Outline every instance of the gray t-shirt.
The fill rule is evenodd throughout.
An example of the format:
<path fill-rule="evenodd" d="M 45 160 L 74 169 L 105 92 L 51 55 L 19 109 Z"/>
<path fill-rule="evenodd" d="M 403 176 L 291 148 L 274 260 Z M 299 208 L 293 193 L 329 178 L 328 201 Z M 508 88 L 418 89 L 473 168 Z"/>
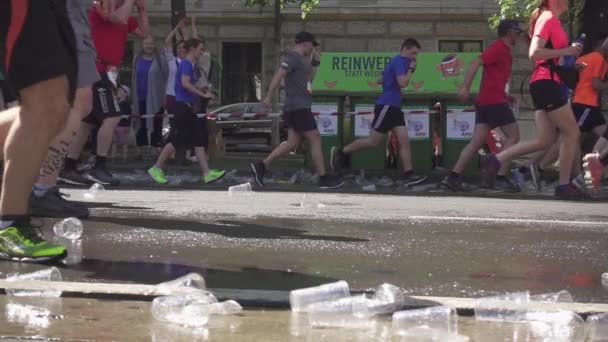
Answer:
<path fill-rule="evenodd" d="M 92 41 L 89 20 L 88 21 L 89 10 L 92 5 L 92 0 L 67 0 L 67 6 L 69 18 L 76 38 L 77 46 L 78 51 L 83 52 L 95 53 L 94 43 Z"/>
<path fill-rule="evenodd" d="M 310 62 L 303 56 L 294 51 L 291 51 L 283 55 L 281 62 L 281 68 L 287 71 L 288 73 L 285 79 L 285 85 L 286 97 L 284 105 L 284 111 L 293 111 L 303 109 L 310 109 L 312 105 L 312 94 L 308 91 L 307 86 L 312 70 Z"/>

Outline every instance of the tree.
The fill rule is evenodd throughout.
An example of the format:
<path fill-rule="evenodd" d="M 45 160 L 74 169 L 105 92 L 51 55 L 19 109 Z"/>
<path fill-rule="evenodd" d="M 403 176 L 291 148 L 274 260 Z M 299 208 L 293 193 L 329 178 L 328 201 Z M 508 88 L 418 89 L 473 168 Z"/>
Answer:
<path fill-rule="evenodd" d="M 523 21 L 527 21 L 531 14 L 539 6 L 539 0 L 496 0 L 499 6 L 499 12 L 490 18 L 490 26 L 495 29 L 501 19 L 506 18 L 515 19 Z M 570 34 L 574 35 L 579 29 L 581 14 L 585 4 L 585 0 L 569 0 L 568 22 Z"/>
<path fill-rule="evenodd" d="M 272 2 L 273 3 L 280 6 L 280 8 L 284 8 L 290 4 L 298 4 L 301 10 L 303 18 L 313 9 L 317 6 L 320 0 L 276 0 L 278 1 L 272 0 L 245 0 L 245 5 L 250 7 L 257 6 L 263 7 L 267 5 Z"/>

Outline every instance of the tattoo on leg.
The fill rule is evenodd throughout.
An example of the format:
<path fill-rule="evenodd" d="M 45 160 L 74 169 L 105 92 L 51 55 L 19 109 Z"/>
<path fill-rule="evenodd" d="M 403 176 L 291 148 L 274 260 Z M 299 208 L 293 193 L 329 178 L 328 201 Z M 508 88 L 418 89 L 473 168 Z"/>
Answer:
<path fill-rule="evenodd" d="M 49 148 L 47 157 L 41 169 L 40 173 L 40 177 L 46 177 L 54 174 L 61 169 L 65 158 L 67 155 L 69 147 L 71 141 L 61 140 L 58 145 L 50 146 Z"/>

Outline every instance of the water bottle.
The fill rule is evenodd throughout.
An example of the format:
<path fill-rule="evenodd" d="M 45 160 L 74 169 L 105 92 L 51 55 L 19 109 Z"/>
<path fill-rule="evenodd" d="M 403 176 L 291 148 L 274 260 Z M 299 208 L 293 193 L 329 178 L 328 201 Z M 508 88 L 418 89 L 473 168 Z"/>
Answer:
<path fill-rule="evenodd" d="M 585 46 L 584 45 L 586 39 L 586 35 L 587 34 L 583 33 L 573 42 L 573 45 L 579 45 L 581 49 Z"/>
<path fill-rule="evenodd" d="M 54 232 L 57 236 L 65 238 L 72 240 L 76 240 L 80 238 L 82 234 L 83 230 L 83 226 L 80 220 L 76 218 L 68 218 L 59 222 L 54 225 Z"/>
<path fill-rule="evenodd" d="M 315 303 L 339 299 L 350 296 L 350 292 L 348 284 L 345 280 L 333 283 L 326 284 L 319 286 L 291 291 L 290 296 L 290 300 L 291 310 L 294 312 L 307 312 L 308 306 Z"/>

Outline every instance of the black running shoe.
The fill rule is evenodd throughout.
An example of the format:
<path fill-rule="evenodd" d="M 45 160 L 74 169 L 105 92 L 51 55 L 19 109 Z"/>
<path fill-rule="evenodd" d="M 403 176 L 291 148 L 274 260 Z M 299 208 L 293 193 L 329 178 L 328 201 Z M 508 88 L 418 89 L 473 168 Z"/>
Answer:
<path fill-rule="evenodd" d="M 555 195 L 558 199 L 565 200 L 570 200 L 574 201 L 581 200 L 590 200 L 592 197 L 588 194 L 580 189 L 576 186 L 572 184 L 566 185 L 561 185 L 555 188 Z"/>
<path fill-rule="evenodd" d="M 85 178 L 92 182 L 97 183 L 104 185 L 117 185 L 117 180 L 113 177 L 111 173 L 106 170 L 105 167 L 98 166 L 84 173 Z"/>
<path fill-rule="evenodd" d="M 334 175 L 324 175 L 319 178 L 319 188 L 322 189 L 334 189 L 342 187 L 344 183 L 343 179 Z"/>
<path fill-rule="evenodd" d="M 60 174 L 57 180 L 66 184 L 75 185 L 85 186 L 91 184 L 91 181 L 90 181 L 81 173 L 75 170 L 68 169 L 64 169 Z"/>
<path fill-rule="evenodd" d="M 334 145 L 331 149 L 330 154 L 330 165 L 333 171 L 335 172 L 339 172 L 348 167 L 349 161 L 349 156 L 342 151 L 342 149 L 335 146 Z"/>
<path fill-rule="evenodd" d="M 466 190 L 464 186 L 464 184 L 461 178 L 452 175 L 448 175 L 442 180 L 441 184 L 448 188 L 450 190 L 456 192 L 465 192 Z"/>
<path fill-rule="evenodd" d="M 409 172 L 404 175 L 403 180 L 403 185 L 407 187 L 408 187 L 420 184 L 428 180 L 428 176 L 426 175 L 419 175 L 412 172 Z"/>
<path fill-rule="evenodd" d="M 65 200 L 64 196 L 69 196 L 60 192 L 57 187 L 53 188 L 48 190 L 44 196 L 38 197 L 32 193 L 29 200 L 31 215 L 35 217 L 44 217 L 65 218 L 72 217 L 81 218 L 86 218 L 89 216 L 89 212 L 88 208 L 78 202 Z"/>
<path fill-rule="evenodd" d="M 255 181 L 260 187 L 264 187 L 264 177 L 266 170 L 265 164 L 262 162 L 257 162 L 255 163 L 251 163 L 252 174 L 253 174 Z"/>
<path fill-rule="evenodd" d="M 498 176 L 495 181 L 494 184 L 493 189 L 509 193 L 516 193 L 521 192 L 521 188 L 516 184 L 509 178 L 505 176 Z"/>

